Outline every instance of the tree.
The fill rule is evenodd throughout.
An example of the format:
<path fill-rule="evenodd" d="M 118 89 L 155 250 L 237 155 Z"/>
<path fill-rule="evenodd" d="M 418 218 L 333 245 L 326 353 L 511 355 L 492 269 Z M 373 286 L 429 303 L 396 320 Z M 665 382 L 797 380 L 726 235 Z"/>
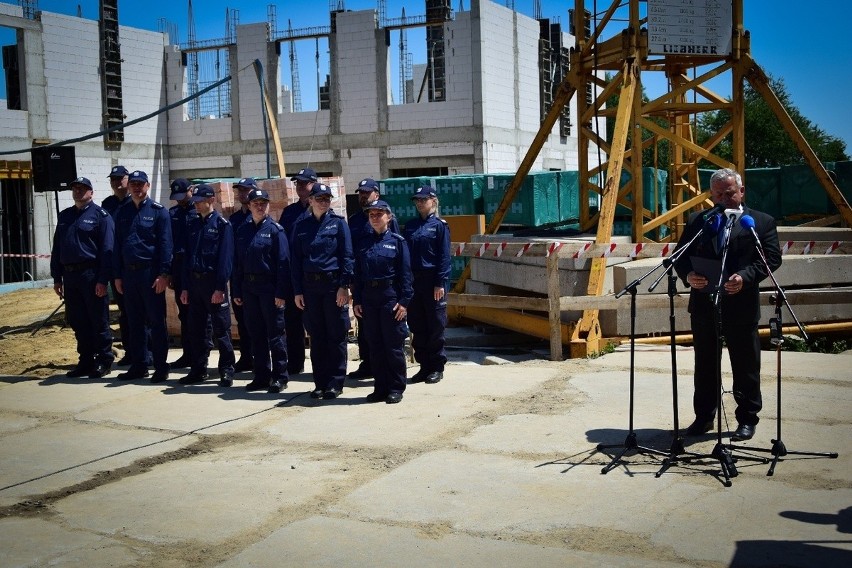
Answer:
<path fill-rule="evenodd" d="M 746 168 L 762 168 L 805 163 L 803 157 L 762 96 L 746 82 L 744 93 L 745 145 Z M 783 80 L 769 76 L 769 85 L 821 162 L 848 160 L 845 142 L 838 138 L 828 134 L 805 117 L 792 102 Z M 697 140 L 702 143 L 723 127 L 730 119 L 730 114 L 726 111 L 706 112 L 698 118 Z M 732 142 L 730 134 L 713 151 L 721 157 L 732 161 Z M 716 168 L 705 161 L 701 167 Z"/>

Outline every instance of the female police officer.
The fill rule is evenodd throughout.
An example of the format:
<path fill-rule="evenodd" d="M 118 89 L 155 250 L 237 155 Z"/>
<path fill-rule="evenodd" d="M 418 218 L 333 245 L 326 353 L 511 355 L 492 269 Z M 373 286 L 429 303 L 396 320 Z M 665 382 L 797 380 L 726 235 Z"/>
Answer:
<path fill-rule="evenodd" d="M 347 359 L 347 333 L 350 325 L 348 312 L 349 294 L 348 288 L 351 283 L 353 268 L 353 253 L 350 233 L 345 219 L 330 210 L 332 193 L 326 184 L 314 183 L 309 195 L 311 214 L 298 221 L 293 229 L 292 258 L 292 280 L 296 307 L 304 310 L 304 325 L 310 337 L 310 354 L 315 388 L 310 396 L 316 398 L 335 399 L 341 394 L 345 378 Z"/>
<path fill-rule="evenodd" d="M 374 392 L 367 396 L 367 402 L 385 402 L 391 404 L 401 402 L 406 384 L 406 366 L 403 347 L 407 331 L 405 320 L 408 305 L 413 293 L 408 248 L 403 237 L 389 230 L 392 213 L 387 203 L 381 200 L 376 200 L 366 206 L 372 230 L 363 240 L 355 266 L 354 311 L 362 320 L 371 358 L 374 377 Z"/>
<path fill-rule="evenodd" d="M 420 365 L 420 370 L 411 378 L 411 382 L 437 383 L 442 379 L 446 360 L 444 331 L 447 323 L 446 296 L 450 273 L 450 233 L 446 222 L 437 215 L 438 201 L 435 190 L 429 186 L 421 186 L 412 197 L 420 217 L 406 223 L 404 235 L 410 249 L 412 270 L 414 277 L 414 293 L 409 310 L 409 323 L 413 336 L 412 344 L 415 359 Z"/>
<path fill-rule="evenodd" d="M 271 393 L 277 393 L 286 388 L 289 377 L 287 367 L 287 354 L 284 336 L 285 331 L 284 314 L 285 299 L 291 286 L 290 279 L 289 245 L 283 228 L 269 217 L 269 194 L 258 187 L 249 192 L 251 219 L 241 225 L 237 231 L 236 240 L 236 250 L 232 293 L 235 303 L 244 307 L 244 315 L 251 339 L 254 371 L 254 378 L 246 387 L 247 391 L 266 390 Z"/>

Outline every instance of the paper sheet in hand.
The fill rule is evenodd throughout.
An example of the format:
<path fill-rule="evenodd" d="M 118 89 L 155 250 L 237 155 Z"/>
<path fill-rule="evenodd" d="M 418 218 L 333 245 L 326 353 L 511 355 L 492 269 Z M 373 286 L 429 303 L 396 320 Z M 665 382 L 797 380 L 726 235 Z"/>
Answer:
<path fill-rule="evenodd" d="M 701 289 L 697 290 L 698 292 L 709 293 L 713 293 L 716 291 L 722 269 L 721 260 L 717 259 L 706 258 L 695 256 L 690 256 L 690 260 L 692 264 L 693 271 L 706 277 L 708 285 Z M 727 280 L 727 275 L 725 275 L 722 284 Z"/>

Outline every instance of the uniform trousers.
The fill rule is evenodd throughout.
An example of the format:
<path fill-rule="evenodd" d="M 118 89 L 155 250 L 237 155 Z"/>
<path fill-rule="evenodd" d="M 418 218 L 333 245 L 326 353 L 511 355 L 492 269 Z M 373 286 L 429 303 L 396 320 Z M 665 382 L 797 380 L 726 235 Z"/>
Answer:
<path fill-rule="evenodd" d="M 325 390 L 331 388 L 342 389 L 345 379 L 347 360 L 347 334 L 350 327 L 348 305 L 337 306 L 336 299 L 338 285 L 331 281 L 310 281 L 306 279 L 303 285 L 304 305 L 304 326 L 310 337 L 310 354 L 314 381 L 316 388 Z"/>
<path fill-rule="evenodd" d="M 128 315 L 131 368 L 148 369 L 148 351 L 147 346 L 149 342 L 155 371 L 168 372 L 169 366 L 166 360 L 168 351 L 168 335 L 166 323 L 165 293 L 156 294 L 152 286 L 158 275 L 152 264 L 134 269 L 126 268 L 122 282 L 125 295 L 125 304 Z M 151 332 L 149 338 L 147 329 Z"/>
<path fill-rule="evenodd" d="M 248 327 L 245 322 L 244 307 L 236 304 L 232 302 L 233 313 L 236 320 L 239 337 L 239 343 L 240 359 L 251 360 L 252 355 L 251 338 Z"/>
<path fill-rule="evenodd" d="M 180 342 L 183 355 L 189 356 L 190 360 L 195 359 L 195 354 L 191 354 L 191 343 L 189 334 L 188 317 L 189 306 L 182 303 L 179 298 L 184 284 L 183 279 L 184 253 L 178 253 L 174 255 L 171 267 L 171 279 L 176 306 L 180 323 Z"/>
<path fill-rule="evenodd" d="M 284 308 L 276 308 L 275 303 L 275 296 L 271 286 L 257 285 L 244 281 L 243 286 L 242 297 L 245 321 L 251 338 L 254 375 L 254 381 L 267 382 L 278 380 L 285 384 L 289 378 L 287 366 L 288 360 L 285 338 Z"/>
<path fill-rule="evenodd" d="M 727 324 L 723 322 L 722 333 L 726 340 L 733 376 L 733 393 L 737 406 L 735 414 L 738 424 L 756 425 L 759 420 L 758 413 L 762 407 L 762 398 L 760 388 L 760 343 L 756 324 Z M 717 350 L 716 330 L 712 318 L 691 316 L 694 343 L 695 365 L 693 407 L 698 420 L 709 420 L 714 417 L 717 406 L 717 395 L 720 391 L 718 371 L 721 363 L 721 357 Z"/>
<path fill-rule="evenodd" d="M 414 294 L 408 308 L 408 323 L 413 334 L 412 344 L 415 359 L 426 372 L 443 372 L 447 358 L 445 351 L 445 330 L 447 323 L 447 311 L 446 296 L 440 301 L 434 300 L 434 278 L 414 278 L 413 285 Z"/>
<path fill-rule="evenodd" d="M 288 357 L 288 371 L 291 373 L 297 373 L 303 370 L 305 362 L 305 330 L 303 320 L 303 311 L 295 305 L 294 295 L 290 294 L 285 299 L 285 309 L 284 313 L 286 334 L 286 338 Z"/>
<path fill-rule="evenodd" d="M 63 284 L 66 316 L 69 324 L 74 332 L 79 356 L 79 364 L 86 367 L 93 366 L 98 363 L 110 364 L 115 360 L 111 350 L 112 344 L 112 335 L 109 327 L 108 304 L 108 296 L 96 297 L 95 286 L 97 282 L 97 269 L 93 267 L 83 270 L 74 272 L 66 270 L 63 276 Z"/>
<path fill-rule="evenodd" d="M 374 391 L 381 396 L 385 396 L 391 393 L 402 393 L 406 387 L 406 365 L 404 351 L 404 341 L 407 334 L 407 327 L 405 321 L 396 321 L 393 309 L 396 298 L 379 305 L 371 305 L 366 297 L 361 305 L 364 331 L 371 354 L 371 360 L 374 379 Z"/>
<path fill-rule="evenodd" d="M 229 304 L 226 292 L 225 298 L 221 304 L 212 304 L 211 299 L 216 288 L 215 273 L 192 273 L 189 278 L 188 287 L 188 296 L 189 300 L 187 317 L 192 370 L 206 371 L 209 356 L 208 345 L 208 328 L 212 328 L 212 337 L 219 351 L 219 360 L 218 367 L 220 375 L 226 370 L 232 373 L 235 360 L 234 350 L 231 339 L 231 324 Z"/>

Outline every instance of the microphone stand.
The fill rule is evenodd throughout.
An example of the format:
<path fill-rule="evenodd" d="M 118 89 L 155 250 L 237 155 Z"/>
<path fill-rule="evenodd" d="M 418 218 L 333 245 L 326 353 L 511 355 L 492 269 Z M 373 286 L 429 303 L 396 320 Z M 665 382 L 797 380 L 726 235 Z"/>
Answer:
<path fill-rule="evenodd" d="M 635 450 L 639 453 L 658 455 L 666 455 L 666 452 L 638 445 L 634 426 L 635 361 L 635 344 L 636 296 L 638 285 L 661 267 L 665 266 L 671 275 L 674 262 L 705 232 L 706 224 L 687 244 L 643 275 L 630 283 L 614 296 L 619 298 L 629 291 L 631 296 L 630 363 L 629 394 L 629 427 L 627 436 L 623 444 L 599 444 L 596 449 L 600 451 L 613 448 L 622 448 L 621 452 L 617 455 L 601 470 L 601 474 L 606 474 L 615 467 L 627 451 Z M 673 293 L 670 297 L 672 329 L 672 346 L 674 359 L 674 315 Z M 675 405 L 675 435 L 677 438 L 677 413 L 676 374 L 673 374 Z M 651 292 L 660 280 L 662 274 L 649 289 Z M 669 455 L 675 451 L 675 442 L 674 441 Z M 679 454 L 683 452 L 681 441 Z"/>
<path fill-rule="evenodd" d="M 835 459 L 840 455 L 836 452 L 788 451 L 781 437 L 782 408 L 781 403 L 781 348 L 783 344 L 782 321 L 782 304 L 786 306 L 800 332 L 807 342 L 808 336 L 789 303 L 783 289 L 779 284 L 769 266 L 756 233 L 753 233 L 760 258 L 774 286 L 776 293 L 773 299 L 775 307 L 775 317 L 770 320 L 770 342 L 776 346 L 776 374 L 777 404 L 776 439 L 771 439 L 772 447 L 768 449 L 755 447 L 728 445 L 733 451 L 744 450 L 772 453 L 773 458 L 766 475 L 772 477 L 776 465 L 780 458 L 789 455 L 796 455 L 820 457 Z"/>
<path fill-rule="evenodd" d="M 721 362 L 722 344 L 721 340 L 722 332 L 721 298 L 725 273 L 725 269 L 732 229 L 736 217 L 732 214 L 725 226 L 725 237 L 722 249 L 721 268 L 716 288 L 713 293 L 714 315 L 714 325 L 716 332 L 716 355 L 715 359 L 717 382 L 717 442 L 710 455 L 719 461 L 724 479 L 724 485 L 729 488 L 732 484 L 731 478 L 739 475 L 732 455 L 722 442 L 722 383 Z"/>

